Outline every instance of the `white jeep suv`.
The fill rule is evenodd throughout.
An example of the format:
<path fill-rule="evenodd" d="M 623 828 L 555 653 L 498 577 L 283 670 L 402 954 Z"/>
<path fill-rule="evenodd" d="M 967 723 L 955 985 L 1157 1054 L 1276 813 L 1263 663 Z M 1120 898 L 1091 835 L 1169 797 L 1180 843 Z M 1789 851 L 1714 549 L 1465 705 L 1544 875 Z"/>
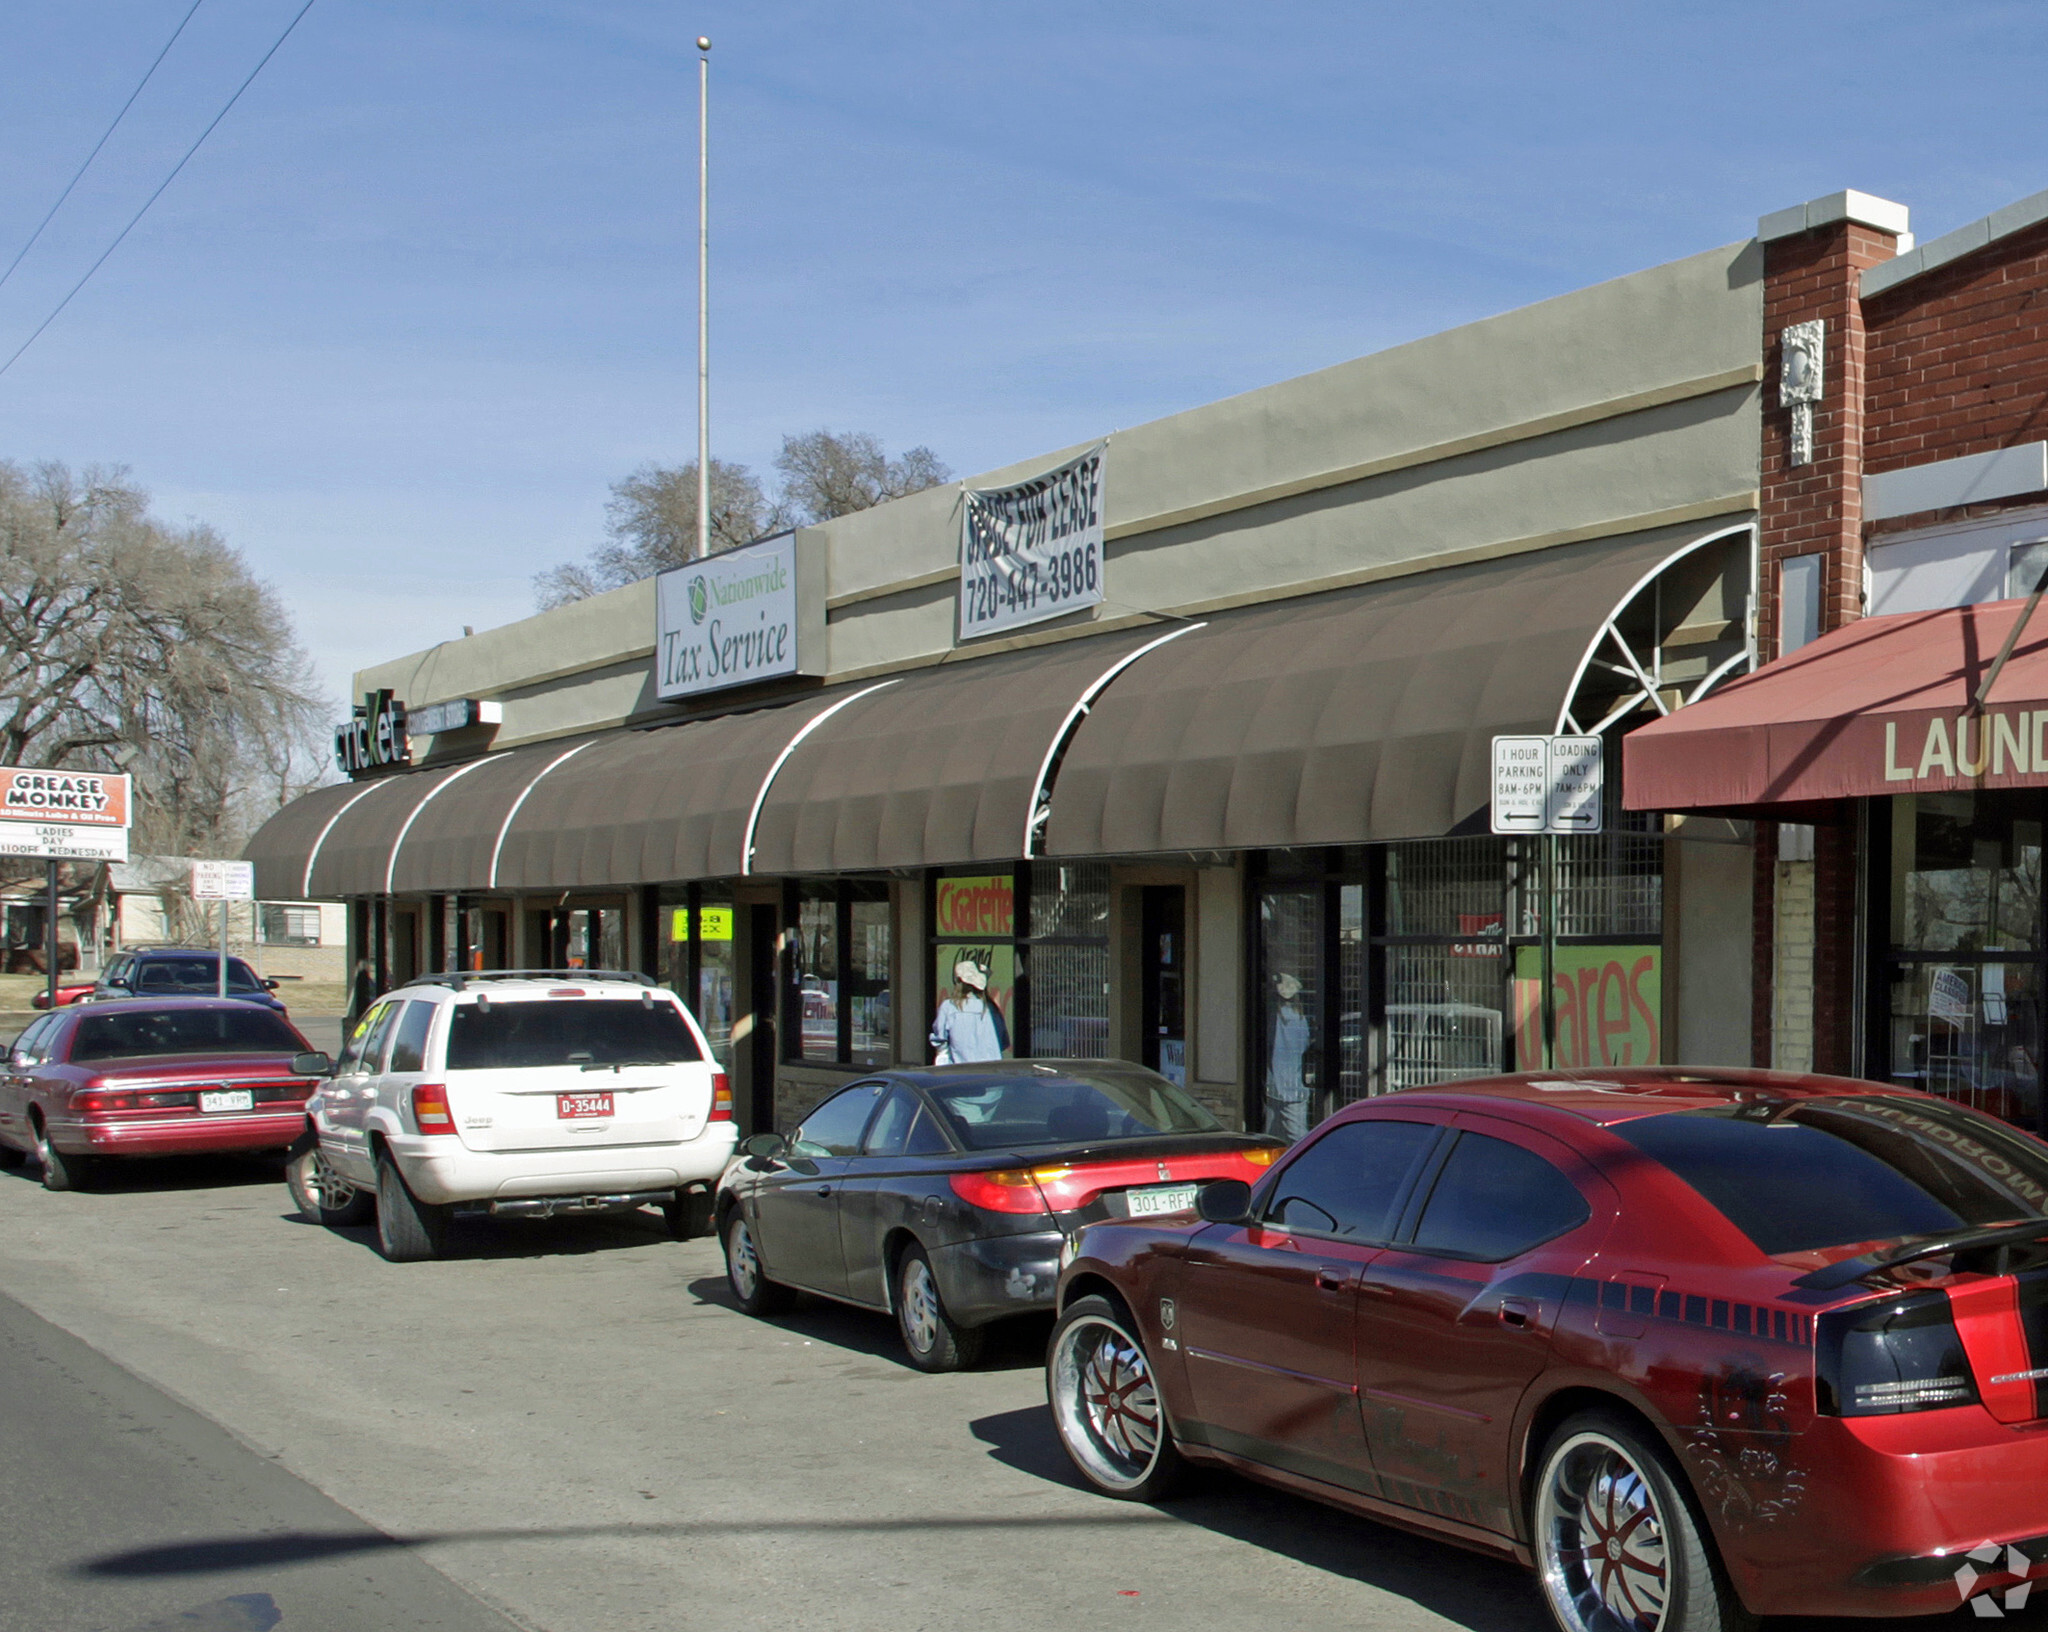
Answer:
<path fill-rule="evenodd" d="M 713 1189 L 735 1148 L 731 1092 L 695 1020 L 676 996 L 640 975 L 579 970 L 427 975 L 383 997 L 363 1015 L 330 1068 L 322 1055 L 301 1057 L 298 1067 L 329 1078 L 308 1102 L 309 1127 L 292 1151 L 286 1174 L 296 1203 L 307 1219 L 334 1226 L 368 1222 L 374 1211 L 382 1253 L 394 1262 L 430 1258 L 439 1253 L 448 1220 L 457 1210 L 518 1218 L 660 1206 L 679 1237 L 707 1229 Z"/>

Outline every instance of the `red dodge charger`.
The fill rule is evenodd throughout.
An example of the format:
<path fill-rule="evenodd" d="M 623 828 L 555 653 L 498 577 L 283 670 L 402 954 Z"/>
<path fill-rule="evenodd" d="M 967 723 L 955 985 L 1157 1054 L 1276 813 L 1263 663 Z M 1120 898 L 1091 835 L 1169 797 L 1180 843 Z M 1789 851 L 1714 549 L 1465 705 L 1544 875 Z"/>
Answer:
<path fill-rule="evenodd" d="M 1062 1441 L 1085 1479 L 1108 1495 L 1144 1500 L 1165 1494 L 1189 1462 L 1221 1464 L 1330 1503 L 1532 1565 L 1563 1632 L 1714 1632 L 1765 1614 L 1906 1615 L 1939 1612 L 1986 1592 L 2017 1606 L 2027 1576 L 2048 1567 L 2048 1144 L 1926 1093 L 1843 1079 L 1673 1068 L 1487 1079 L 1378 1098 L 1333 1116 L 1254 1187 L 1227 1180 L 1201 1192 L 1202 1221 L 1093 1225 L 1070 1250 L 1048 1362 L 1048 1393 Z"/>
<path fill-rule="evenodd" d="M 305 1129 L 305 1100 L 320 1084 L 292 1074 L 293 1058 L 309 1051 L 307 1042 L 283 1016 L 238 999 L 126 999 L 64 1008 L 30 1023 L 0 1064 L 0 1166 L 16 1166 L 32 1154 L 40 1163 L 44 1186 L 57 1191 L 77 1187 L 98 1158 L 283 1150 Z"/>

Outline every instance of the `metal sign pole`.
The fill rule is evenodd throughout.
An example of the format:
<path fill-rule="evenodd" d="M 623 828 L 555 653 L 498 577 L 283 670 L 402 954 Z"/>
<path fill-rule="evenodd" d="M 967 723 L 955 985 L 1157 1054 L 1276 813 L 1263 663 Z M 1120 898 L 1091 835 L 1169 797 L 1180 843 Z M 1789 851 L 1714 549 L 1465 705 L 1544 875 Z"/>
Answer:
<path fill-rule="evenodd" d="M 229 902 L 223 898 L 219 904 L 220 913 L 219 928 L 219 960 L 217 973 L 218 983 L 218 996 L 223 999 L 227 996 L 228 985 L 227 974 L 229 919 Z"/>
<path fill-rule="evenodd" d="M 1544 1069 L 1555 1069 L 1556 1015 L 1554 984 L 1555 951 L 1556 863 L 1557 834 L 1546 831 L 1541 837 L 1539 894 L 1541 919 L 1540 979 L 1542 983 L 1541 1016 L 1543 1044 L 1542 1059 Z"/>
<path fill-rule="evenodd" d="M 58 863 L 54 858 L 46 861 L 47 911 L 47 1011 L 56 1011 L 59 980 L 59 898 Z"/>

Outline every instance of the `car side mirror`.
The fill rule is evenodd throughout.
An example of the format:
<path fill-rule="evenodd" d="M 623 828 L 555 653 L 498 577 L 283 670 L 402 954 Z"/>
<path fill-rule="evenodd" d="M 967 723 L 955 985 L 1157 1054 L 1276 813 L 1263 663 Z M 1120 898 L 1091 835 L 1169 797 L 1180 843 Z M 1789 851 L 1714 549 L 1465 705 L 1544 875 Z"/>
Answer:
<path fill-rule="evenodd" d="M 740 1148 L 747 1156 L 759 1160 L 770 1160 L 784 1156 L 789 1149 L 789 1142 L 781 1135 L 772 1131 L 754 1135 L 745 1140 Z"/>
<path fill-rule="evenodd" d="M 261 982 L 262 988 L 267 991 L 274 991 L 278 989 L 280 984 L 278 980 L 274 978 L 264 978 Z"/>
<path fill-rule="evenodd" d="M 334 1062 L 326 1053 L 316 1051 L 297 1054 L 292 1059 L 290 1067 L 293 1076 L 326 1078 L 334 1076 Z"/>
<path fill-rule="evenodd" d="M 1209 1182 L 1197 1191 L 1196 1212 L 1205 1222 L 1227 1224 L 1246 1223 L 1250 1217 L 1251 1186 L 1243 1180 L 1226 1178 Z"/>
<path fill-rule="evenodd" d="M 104 983 L 109 990 L 127 992 L 133 990 L 127 980 L 110 980 Z"/>

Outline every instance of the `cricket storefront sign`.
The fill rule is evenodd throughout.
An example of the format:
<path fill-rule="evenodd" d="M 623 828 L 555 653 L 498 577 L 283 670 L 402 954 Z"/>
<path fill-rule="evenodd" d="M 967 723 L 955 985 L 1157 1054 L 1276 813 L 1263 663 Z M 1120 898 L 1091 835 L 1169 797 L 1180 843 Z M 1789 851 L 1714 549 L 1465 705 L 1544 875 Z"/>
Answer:
<path fill-rule="evenodd" d="M 127 861 L 132 785 L 126 774 L 0 767 L 0 855 L 51 860 Z"/>
<path fill-rule="evenodd" d="M 657 580 L 656 679 L 659 698 L 674 700 L 781 677 L 824 672 L 824 562 L 821 539 L 806 539 L 800 530 L 698 560 L 662 573 Z"/>
<path fill-rule="evenodd" d="M 355 707 L 352 717 L 336 728 L 334 740 L 337 765 L 346 775 L 353 776 L 410 764 L 411 752 L 406 705 L 386 689 L 366 693 L 363 702 Z"/>
<path fill-rule="evenodd" d="M 1038 622 L 1093 606 L 1105 599 L 1103 558 L 1104 518 L 1102 483 L 1105 444 L 1100 444 L 1075 459 L 1029 481 L 1002 488 L 964 491 L 958 635 L 964 640 Z"/>

